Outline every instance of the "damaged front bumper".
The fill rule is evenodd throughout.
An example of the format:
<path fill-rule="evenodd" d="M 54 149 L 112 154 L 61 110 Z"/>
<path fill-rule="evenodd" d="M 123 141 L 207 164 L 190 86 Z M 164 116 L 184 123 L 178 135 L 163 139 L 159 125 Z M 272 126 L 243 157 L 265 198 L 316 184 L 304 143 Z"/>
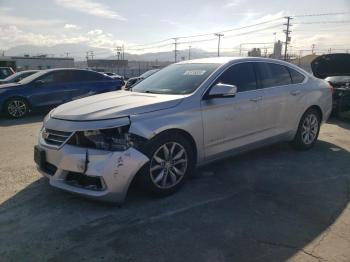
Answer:
<path fill-rule="evenodd" d="M 46 146 L 44 140 L 39 138 L 39 142 L 35 149 L 34 157 L 39 171 L 48 178 L 51 185 L 58 188 L 87 197 L 110 202 L 122 203 L 126 196 L 130 184 L 134 177 L 144 164 L 149 161 L 148 157 L 132 147 L 122 152 L 116 152 L 101 150 L 83 148 L 66 144 L 57 150 Z"/>

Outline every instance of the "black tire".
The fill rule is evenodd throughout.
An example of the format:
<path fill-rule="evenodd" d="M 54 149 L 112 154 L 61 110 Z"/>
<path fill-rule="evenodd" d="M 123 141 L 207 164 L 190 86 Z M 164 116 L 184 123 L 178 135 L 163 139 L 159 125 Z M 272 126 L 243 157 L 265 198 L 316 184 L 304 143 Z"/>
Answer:
<path fill-rule="evenodd" d="M 318 110 L 311 108 L 306 111 L 303 115 L 300 121 L 297 132 L 292 142 L 293 147 L 298 150 L 307 150 L 313 147 L 317 140 L 319 133 L 321 121 L 321 116 Z M 316 127 L 312 128 L 310 126 L 310 130 L 314 130 L 311 135 L 307 136 L 307 132 L 308 128 L 304 133 L 304 125 L 308 126 L 307 125 L 307 119 L 311 119 L 309 118 L 317 120 L 317 129 Z M 309 137 L 312 136 L 312 139 Z"/>
<path fill-rule="evenodd" d="M 174 193 L 180 189 L 189 175 L 193 171 L 195 162 L 193 146 L 187 138 L 177 132 L 166 132 L 160 134 L 151 140 L 144 148 L 143 153 L 149 157 L 150 161 L 145 165 L 143 167 L 138 177 L 139 181 L 139 185 L 147 191 L 152 194 L 158 196 L 167 196 Z M 154 174 L 153 172 L 159 171 L 151 171 L 151 166 L 156 167 L 158 163 L 154 160 L 154 155 L 165 145 L 170 150 L 173 144 L 172 143 L 178 144 L 175 145 L 174 154 L 179 153 L 181 148 L 185 151 L 184 156 L 187 156 L 186 168 L 182 176 L 175 175 L 179 180 L 172 186 L 166 187 L 162 187 L 156 184 Z M 176 171 L 172 170 L 172 171 L 168 171 L 169 177 L 164 179 L 171 183 L 172 178 Z M 160 168 L 160 170 L 164 170 L 167 168 L 165 166 Z M 177 167 L 178 171 L 180 168 L 178 165 Z M 154 166 L 153 161 L 155 164 Z"/>
<path fill-rule="evenodd" d="M 13 118 L 21 118 L 25 116 L 29 113 L 29 105 L 27 101 L 25 99 L 21 98 L 12 98 L 8 100 L 7 100 L 4 107 L 4 112 L 8 117 Z"/>

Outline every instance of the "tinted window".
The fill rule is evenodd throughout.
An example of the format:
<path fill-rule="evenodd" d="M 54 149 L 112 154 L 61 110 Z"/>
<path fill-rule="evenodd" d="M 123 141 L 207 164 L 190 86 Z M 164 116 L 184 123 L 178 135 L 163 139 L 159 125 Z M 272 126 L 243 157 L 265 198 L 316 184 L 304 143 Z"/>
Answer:
<path fill-rule="evenodd" d="M 226 70 L 219 78 L 216 82 L 216 83 L 220 83 L 234 85 L 237 87 L 237 91 L 240 92 L 252 90 L 256 89 L 256 78 L 254 70 L 253 65 L 252 63 L 242 63 L 233 66 Z"/>
<path fill-rule="evenodd" d="M 304 75 L 303 75 L 295 70 L 294 70 L 290 68 L 288 68 L 289 71 L 292 79 L 292 83 L 294 84 L 303 82 L 305 78 Z"/>
<path fill-rule="evenodd" d="M 101 81 L 107 80 L 111 79 L 105 76 L 100 73 L 95 72 L 91 71 L 75 70 L 77 71 L 73 71 L 73 77 L 74 81 L 79 81 L 77 82 L 86 81 Z"/>
<path fill-rule="evenodd" d="M 276 64 L 268 63 L 256 63 L 259 75 L 261 82 L 262 88 L 266 88 L 271 87 L 285 85 L 291 84 L 291 77 L 289 73 L 289 72 L 285 66 Z"/>
<path fill-rule="evenodd" d="M 71 82 L 72 80 L 72 71 L 67 70 L 64 70 L 60 71 L 56 71 L 50 72 L 47 74 L 39 78 L 39 79 L 45 83 L 58 83 Z"/>

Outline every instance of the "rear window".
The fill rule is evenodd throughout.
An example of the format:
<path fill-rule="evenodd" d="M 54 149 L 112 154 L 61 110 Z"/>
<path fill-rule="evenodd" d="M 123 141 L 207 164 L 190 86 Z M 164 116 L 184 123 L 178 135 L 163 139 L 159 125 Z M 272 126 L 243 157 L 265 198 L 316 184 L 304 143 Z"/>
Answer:
<path fill-rule="evenodd" d="M 289 71 L 292 79 L 292 83 L 294 84 L 301 83 L 304 81 L 305 77 L 304 75 L 300 73 L 293 69 L 289 68 L 288 69 Z"/>
<path fill-rule="evenodd" d="M 73 71 L 73 81 L 81 82 L 84 81 L 97 81 L 110 80 L 110 78 L 100 73 L 95 72 L 91 71 L 75 70 L 77 71 Z"/>
<path fill-rule="evenodd" d="M 261 82 L 262 88 L 267 88 L 277 86 L 287 85 L 292 83 L 291 77 L 289 72 L 285 66 L 271 63 L 265 63 L 261 62 L 263 63 L 256 63 L 257 67 L 257 69 Z"/>

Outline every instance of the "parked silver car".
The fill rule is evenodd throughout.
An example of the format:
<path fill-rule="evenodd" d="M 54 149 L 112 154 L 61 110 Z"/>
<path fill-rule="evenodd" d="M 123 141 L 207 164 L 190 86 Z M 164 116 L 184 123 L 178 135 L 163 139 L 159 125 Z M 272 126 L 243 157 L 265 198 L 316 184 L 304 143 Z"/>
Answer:
<path fill-rule="evenodd" d="M 296 148 L 304 150 L 311 148 L 316 143 L 321 123 L 329 117 L 332 107 L 332 93 L 328 83 L 312 76 L 298 67 L 282 61 L 260 58 L 209 58 L 182 62 L 168 66 L 133 87 L 132 91 L 117 91 L 85 98 L 64 104 L 51 111 L 45 118 L 34 156 L 39 169 L 49 180 L 51 185 L 83 196 L 117 202 L 123 202 L 130 184 L 134 178 L 140 179 L 143 186 L 151 192 L 160 195 L 167 195 L 177 191 L 196 167 L 225 156 L 279 141 L 291 141 Z"/>

